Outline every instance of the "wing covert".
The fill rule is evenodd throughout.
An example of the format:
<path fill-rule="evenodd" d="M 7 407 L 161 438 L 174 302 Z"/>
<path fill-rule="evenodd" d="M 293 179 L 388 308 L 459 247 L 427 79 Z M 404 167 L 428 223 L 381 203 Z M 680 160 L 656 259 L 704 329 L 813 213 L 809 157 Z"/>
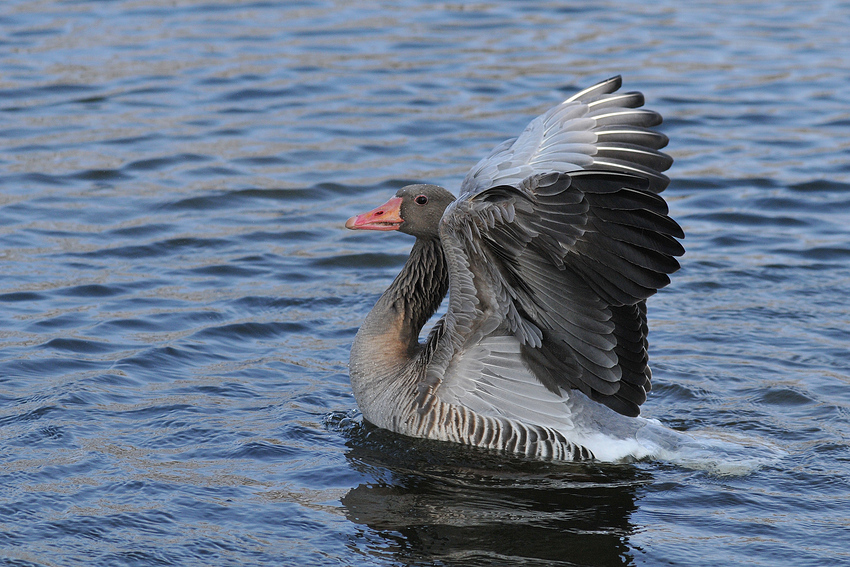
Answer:
<path fill-rule="evenodd" d="M 521 362 L 548 390 L 556 393 L 572 387 L 626 415 L 637 415 L 649 388 L 645 299 L 669 282 L 668 275 L 679 268 L 675 257 L 685 252 L 677 239 L 684 237 L 678 225 L 667 215 L 666 203 L 649 189 L 647 180 L 617 173 L 592 171 L 534 176 L 515 186 L 498 186 L 458 200 L 443 215 L 440 232 L 449 271 L 449 305 L 439 336 L 431 337 L 434 354 L 427 369 L 428 385 L 446 391 L 470 390 L 453 384 L 452 380 L 475 380 L 470 358 L 481 352 L 492 371 L 494 363 L 489 353 L 478 348 L 484 339 L 510 336 L 518 342 Z M 505 359 L 505 374 L 517 362 Z"/>
<path fill-rule="evenodd" d="M 667 136 L 649 129 L 661 123 L 662 119 L 657 112 L 640 108 L 644 103 L 644 96 L 638 92 L 616 93 L 622 83 L 621 77 L 616 76 L 578 93 L 532 121 L 517 138 L 503 142 L 469 172 L 461 184 L 461 196 L 479 192 L 498 185 L 516 185 L 531 176 L 555 172 L 565 173 L 578 170 L 601 170 L 628 173 L 648 179 L 651 192 L 660 193 L 670 181 L 662 172 L 670 167 L 672 159 L 660 151 L 667 143 Z"/>

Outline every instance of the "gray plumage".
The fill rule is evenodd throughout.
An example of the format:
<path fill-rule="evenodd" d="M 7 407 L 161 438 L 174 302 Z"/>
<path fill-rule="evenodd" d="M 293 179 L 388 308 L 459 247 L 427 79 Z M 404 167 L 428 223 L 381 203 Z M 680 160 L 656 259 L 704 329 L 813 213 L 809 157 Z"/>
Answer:
<path fill-rule="evenodd" d="M 635 418 L 651 387 L 647 351 L 646 299 L 670 281 L 668 275 L 679 268 L 675 257 L 685 252 L 677 240 L 684 236 L 659 195 L 670 181 L 663 173 L 673 161 L 660 151 L 668 139 L 651 128 L 662 122 L 658 113 L 638 108 L 645 101 L 640 93 L 616 93 L 621 80 L 617 77 L 584 90 L 532 121 L 518 138 L 503 143 L 471 170 L 462 183 L 459 198 L 434 185 L 405 186 L 385 207 L 348 220 L 348 228 L 397 229 L 418 237 L 405 267 L 368 316 L 352 345 L 350 370 L 354 394 L 366 420 L 401 433 L 517 452 L 532 456 L 568 459 L 633 452 L 628 442 L 643 423 Z M 422 345 L 418 334 L 448 290 L 448 309 Z"/>

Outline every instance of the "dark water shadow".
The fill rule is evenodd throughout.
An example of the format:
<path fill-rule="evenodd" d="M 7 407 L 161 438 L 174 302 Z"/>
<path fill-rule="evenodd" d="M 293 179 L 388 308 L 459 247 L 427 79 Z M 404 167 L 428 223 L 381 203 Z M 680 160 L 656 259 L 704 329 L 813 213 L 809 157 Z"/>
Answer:
<path fill-rule="evenodd" d="M 636 509 L 637 488 L 651 481 L 649 474 L 630 465 L 574 464 L 540 462 L 443 443 L 406 438 L 359 422 L 344 428 L 348 440 L 346 457 L 353 468 L 373 480 L 354 487 L 341 500 L 347 519 L 362 527 L 350 545 L 368 555 L 404 565 L 559 565 L 633 565 L 635 549 L 628 542 L 635 529 L 629 518 Z"/>

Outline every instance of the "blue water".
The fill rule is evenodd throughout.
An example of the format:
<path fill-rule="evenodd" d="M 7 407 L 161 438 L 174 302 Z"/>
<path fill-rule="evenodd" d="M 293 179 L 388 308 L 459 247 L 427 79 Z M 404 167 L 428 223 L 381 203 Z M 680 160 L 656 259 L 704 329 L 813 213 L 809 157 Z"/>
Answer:
<path fill-rule="evenodd" d="M 850 5 L 845 2 L 433 2 L 168 0 L 64 1 L 4 0 L 0 16 L 0 565 L 345 565 L 681 565 L 850 566 L 850 62 Z M 357 327 L 404 260 L 411 241 L 403 235 L 345 232 L 344 219 L 380 203 L 407 181 L 431 181 L 456 190 L 465 172 L 498 142 L 519 132 L 528 120 L 578 89 L 618 73 L 664 115 L 674 163 L 666 198 L 687 235 L 682 269 L 649 304 L 653 390 L 643 412 L 678 430 L 775 448 L 779 457 L 760 466 L 722 473 L 659 461 L 615 465 L 541 463 L 397 436 L 362 424 L 346 376 L 348 350 Z"/>

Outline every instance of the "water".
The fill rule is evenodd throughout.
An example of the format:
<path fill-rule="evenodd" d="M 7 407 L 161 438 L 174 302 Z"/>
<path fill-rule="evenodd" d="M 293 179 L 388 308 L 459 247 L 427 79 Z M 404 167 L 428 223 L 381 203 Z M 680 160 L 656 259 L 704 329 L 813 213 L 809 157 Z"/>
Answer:
<path fill-rule="evenodd" d="M 130 0 L 113 2 L 5 0 L 0 15 L 0 565 L 119 565 L 850 565 L 850 357 L 847 346 L 850 327 L 850 67 L 850 4 L 838 2 L 588 2 L 566 6 L 560 2 L 275 2 Z M 655 380 L 644 414 L 692 434 L 775 448 L 781 456 L 757 466 L 717 472 L 660 461 L 616 465 L 540 463 L 395 436 L 362 424 L 347 383 L 348 348 L 360 322 L 399 268 L 412 241 L 397 234 L 357 234 L 341 228 L 347 217 L 377 205 L 407 181 L 436 182 L 456 190 L 465 172 L 496 143 L 519 132 L 529 119 L 578 89 L 619 72 L 663 115 L 675 162 L 666 198 L 687 235 L 683 268 L 650 303 L 651 351 Z"/>

